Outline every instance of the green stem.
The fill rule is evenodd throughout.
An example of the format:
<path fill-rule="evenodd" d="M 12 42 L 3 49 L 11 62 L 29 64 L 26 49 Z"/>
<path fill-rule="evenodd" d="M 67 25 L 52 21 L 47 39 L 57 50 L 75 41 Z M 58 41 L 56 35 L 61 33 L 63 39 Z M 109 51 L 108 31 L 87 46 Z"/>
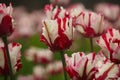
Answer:
<path fill-rule="evenodd" d="M 65 70 L 65 65 L 66 67 L 64 55 L 64 51 L 60 51 L 61 58 L 62 60 L 63 67 L 64 71 L 63 69 L 64 73 L 64 76 L 65 80 L 67 80 L 67 74 Z"/>
<path fill-rule="evenodd" d="M 9 71 L 10 77 L 11 80 L 14 80 L 12 69 L 12 67 L 10 57 L 8 46 L 8 44 L 7 37 L 5 36 L 3 37 L 2 38 L 2 39 L 4 43 L 6 50 L 7 59 Z"/>
<path fill-rule="evenodd" d="M 4 76 L 4 80 L 7 80 L 8 77 L 6 76 Z"/>
<path fill-rule="evenodd" d="M 93 42 L 93 38 L 90 38 L 90 40 L 91 52 L 95 51 L 94 50 Z"/>

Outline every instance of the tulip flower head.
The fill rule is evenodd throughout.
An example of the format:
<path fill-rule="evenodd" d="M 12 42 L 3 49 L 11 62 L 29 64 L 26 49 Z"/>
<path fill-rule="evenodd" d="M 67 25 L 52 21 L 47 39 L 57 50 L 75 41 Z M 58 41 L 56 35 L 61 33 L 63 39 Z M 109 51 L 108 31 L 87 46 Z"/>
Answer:
<path fill-rule="evenodd" d="M 71 46 L 73 39 L 73 30 L 72 23 L 72 19 L 66 18 L 58 18 L 54 20 L 44 20 L 43 23 L 44 28 L 43 26 L 43 32 L 41 37 L 41 41 L 45 42 L 50 48 L 50 49 L 54 51 L 55 50 L 63 50 L 67 49 Z"/>
<path fill-rule="evenodd" d="M 81 12 L 77 19 L 76 20 L 75 24 L 76 30 L 82 34 L 83 36 L 88 37 L 94 37 L 99 36 L 104 33 L 105 33 L 108 27 L 104 24 L 104 17 L 102 15 L 91 12 L 86 12 L 88 11 L 84 12 Z"/>
<path fill-rule="evenodd" d="M 115 64 L 106 59 L 106 61 L 100 60 L 98 60 L 95 66 L 97 67 L 98 71 L 95 76 L 95 80 L 120 80 L 117 78 L 120 78 L 120 65 Z"/>
<path fill-rule="evenodd" d="M 13 27 L 12 18 L 12 10 L 13 10 L 11 5 L 10 3 L 10 7 L 9 5 L 7 8 L 5 4 L 0 4 L 0 37 L 6 36 L 10 35 L 13 31 Z"/>
<path fill-rule="evenodd" d="M 98 41 L 97 40 L 98 45 L 102 48 L 102 51 L 105 56 L 106 57 L 112 61 L 112 62 L 116 63 L 120 63 L 120 50 L 119 52 L 120 48 L 120 44 L 119 46 L 120 40 L 120 31 L 118 30 L 113 29 L 109 29 L 107 33 L 102 35 Z"/>
<path fill-rule="evenodd" d="M 11 43 L 8 45 L 9 49 L 11 62 L 13 72 L 15 75 L 15 71 L 16 73 L 22 66 L 20 56 L 21 56 L 20 52 L 21 46 L 19 43 Z M 6 48 L 4 46 L 0 46 L 0 75 L 9 75 L 9 70 L 7 61 Z"/>
<path fill-rule="evenodd" d="M 93 53 L 86 55 L 82 52 L 77 52 L 79 53 L 74 53 L 73 52 L 72 57 L 68 57 L 66 54 L 65 56 L 67 67 L 66 65 L 66 70 L 72 79 L 73 80 L 94 80 L 95 76 L 95 75 L 97 72 L 98 71 L 96 67 L 95 66 L 95 57 L 96 57 L 95 53 Z"/>

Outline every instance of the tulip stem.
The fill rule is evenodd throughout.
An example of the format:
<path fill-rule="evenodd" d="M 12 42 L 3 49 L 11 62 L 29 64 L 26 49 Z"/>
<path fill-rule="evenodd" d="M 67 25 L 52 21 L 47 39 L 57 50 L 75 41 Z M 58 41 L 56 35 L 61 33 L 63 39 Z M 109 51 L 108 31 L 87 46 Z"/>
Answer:
<path fill-rule="evenodd" d="M 14 80 L 12 69 L 12 67 L 10 57 L 8 46 L 8 44 L 7 37 L 5 36 L 3 37 L 2 38 L 2 39 L 4 43 L 6 51 L 7 59 L 9 71 L 10 77 L 11 80 Z"/>
<path fill-rule="evenodd" d="M 60 53 L 62 61 L 63 66 L 64 76 L 65 80 L 67 80 L 67 74 L 65 70 L 65 65 L 66 67 L 64 55 L 64 51 L 60 51 Z"/>
<path fill-rule="evenodd" d="M 90 40 L 91 52 L 95 51 L 94 50 L 93 42 L 93 38 L 90 38 Z"/>
<path fill-rule="evenodd" d="M 6 76 L 4 76 L 4 80 L 7 80 L 8 77 Z"/>

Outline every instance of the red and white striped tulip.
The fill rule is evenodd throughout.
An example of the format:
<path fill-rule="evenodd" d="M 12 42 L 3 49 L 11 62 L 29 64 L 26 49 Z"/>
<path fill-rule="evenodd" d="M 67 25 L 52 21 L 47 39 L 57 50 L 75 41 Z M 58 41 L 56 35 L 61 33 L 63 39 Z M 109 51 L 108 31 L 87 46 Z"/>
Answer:
<path fill-rule="evenodd" d="M 102 15 L 91 12 L 89 12 L 85 11 L 87 12 L 81 12 L 79 16 L 77 18 L 75 24 L 76 30 L 82 34 L 83 36 L 88 37 L 94 37 L 99 36 L 104 33 L 105 33 L 107 28 L 109 27 L 105 25 L 104 18 Z"/>
<path fill-rule="evenodd" d="M 105 56 L 106 57 L 112 61 L 112 62 L 116 63 L 120 63 L 120 44 L 119 46 L 120 42 L 120 31 L 118 30 L 113 29 L 109 29 L 107 33 L 102 35 L 98 41 L 97 40 L 98 45 L 102 48 L 102 51 Z"/>
<path fill-rule="evenodd" d="M 105 60 L 98 60 L 95 66 L 97 67 L 98 71 L 95 76 L 95 80 L 120 80 L 117 78 L 120 78 L 120 65 L 115 64 L 111 62 L 107 59 Z"/>
<path fill-rule="evenodd" d="M 74 53 L 73 52 L 72 57 L 68 57 L 66 53 L 65 57 L 67 66 L 66 65 L 66 70 L 72 79 L 73 80 L 93 80 L 95 78 L 95 74 L 96 74 L 98 70 L 97 69 L 95 66 L 95 57 L 96 57 L 95 53 L 93 53 L 86 55 L 82 52 L 77 52 L 79 53 Z"/>
<path fill-rule="evenodd" d="M 22 46 L 18 43 L 10 43 L 8 46 L 10 54 L 10 58 L 13 72 L 15 74 L 22 66 L 20 57 L 21 55 L 20 51 L 21 47 Z M 7 61 L 6 48 L 4 46 L 0 46 L 0 75 L 9 75 L 9 70 Z"/>
<path fill-rule="evenodd" d="M 43 26 L 43 32 L 41 36 L 41 41 L 47 44 L 50 48 L 50 49 L 54 51 L 55 50 L 63 50 L 67 49 L 71 46 L 73 39 L 73 32 L 72 19 L 64 18 L 58 18 L 54 20 L 44 20 L 43 23 L 44 28 Z"/>
<path fill-rule="evenodd" d="M 0 37 L 6 36 L 10 35 L 13 31 L 13 27 L 12 18 L 12 11 L 13 9 L 11 3 L 10 6 L 9 5 L 7 8 L 5 4 L 0 4 Z"/>

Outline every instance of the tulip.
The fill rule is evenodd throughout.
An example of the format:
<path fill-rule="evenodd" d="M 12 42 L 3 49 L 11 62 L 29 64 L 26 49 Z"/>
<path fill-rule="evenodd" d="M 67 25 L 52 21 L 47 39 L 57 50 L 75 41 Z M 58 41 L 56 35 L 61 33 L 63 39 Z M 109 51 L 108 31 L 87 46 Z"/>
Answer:
<path fill-rule="evenodd" d="M 83 36 L 91 38 L 99 36 L 104 33 L 105 33 L 108 27 L 104 24 L 104 17 L 102 15 L 91 12 L 86 12 L 88 11 L 84 12 L 81 12 L 77 18 L 75 24 L 76 30 L 82 34 Z"/>
<path fill-rule="evenodd" d="M 41 41 L 45 42 L 50 48 L 50 49 L 54 51 L 57 50 L 63 50 L 67 49 L 71 46 L 73 39 L 73 30 L 72 23 L 72 19 L 65 18 L 61 19 L 57 18 L 59 19 L 53 20 L 44 20 L 43 23 L 44 28 L 43 26 L 43 32 L 41 36 Z"/>
<path fill-rule="evenodd" d="M 96 57 L 95 53 L 93 53 L 86 55 L 82 52 L 77 52 L 79 53 L 74 53 L 73 52 L 72 57 L 68 57 L 66 53 L 65 56 L 65 58 L 67 66 L 66 65 L 66 70 L 72 79 L 73 80 L 93 80 L 95 77 L 96 72 L 97 74 L 97 68 L 95 66 L 95 57 Z"/>
<path fill-rule="evenodd" d="M 110 59 L 111 61 L 118 64 L 119 62 L 120 64 L 120 50 L 119 52 L 120 48 L 120 44 L 119 46 L 120 40 L 120 31 L 118 30 L 113 29 L 109 29 L 107 33 L 102 35 L 100 38 L 100 39 L 97 40 L 98 45 L 102 48 L 102 51 L 106 58 Z"/>
<path fill-rule="evenodd" d="M 22 46 L 18 43 L 10 43 L 8 46 L 10 54 L 11 65 L 12 67 L 12 72 L 15 74 L 22 66 L 20 57 L 21 55 L 20 51 L 21 47 Z M 4 46 L 0 46 L 0 75 L 9 75 L 9 70 L 8 65 L 6 52 L 6 48 Z"/>
<path fill-rule="evenodd" d="M 98 71 L 95 76 L 95 80 L 120 80 L 117 78 L 120 78 L 120 65 L 117 65 L 113 63 L 108 60 L 104 61 L 101 60 L 97 61 L 97 62 L 95 66 L 97 67 Z"/>
<path fill-rule="evenodd" d="M 13 24 L 12 21 L 13 23 L 12 16 L 12 11 L 13 9 L 11 3 L 10 6 L 6 7 L 6 5 L 4 4 L 0 4 L 0 37 L 6 36 L 10 35 L 13 31 L 14 30 L 13 28 Z"/>

